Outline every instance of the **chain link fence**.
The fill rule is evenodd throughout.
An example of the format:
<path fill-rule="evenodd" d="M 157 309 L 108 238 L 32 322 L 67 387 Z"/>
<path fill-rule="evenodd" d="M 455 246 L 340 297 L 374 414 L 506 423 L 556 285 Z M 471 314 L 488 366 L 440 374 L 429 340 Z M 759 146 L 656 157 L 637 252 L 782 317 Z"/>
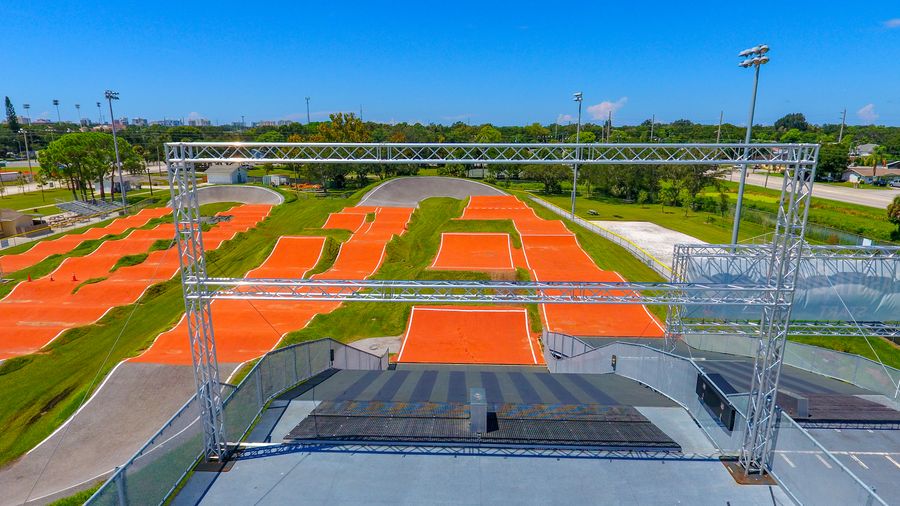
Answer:
<path fill-rule="evenodd" d="M 225 395 L 224 410 L 225 431 L 229 442 L 236 442 L 243 439 L 269 401 L 285 390 L 332 368 L 343 369 L 381 370 L 386 369 L 388 356 L 376 356 L 330 339 L 321 339 L 275 350 L 262 357 L 237 387 L 223 385 Z M 126 463 L 117 469 L 113 475 L 85 504 L 94 505 L 161 504 L 167 499 L 202 456 L 204 445 L 202 429 L 199 424 L 200 408 L 195 395 Z"/>

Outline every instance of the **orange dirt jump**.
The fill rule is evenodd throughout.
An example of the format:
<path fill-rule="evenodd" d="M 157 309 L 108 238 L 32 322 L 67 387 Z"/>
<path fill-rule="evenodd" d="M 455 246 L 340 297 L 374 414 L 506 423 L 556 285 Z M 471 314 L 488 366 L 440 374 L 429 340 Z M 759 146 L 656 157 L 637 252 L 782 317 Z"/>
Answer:
<path fill-rule="evenodd" d="M 458 306 L 413 306 L 409 321 L 397 362 L 408 363 L 490 364 L 497 365 L 545 365 L 537 338 L 531 334 L 526 309 L 519 307 L 492 306 L 488 307 Z"/>
<path fill-rule="evenodd" d="M 624 281 L 618 273 L 601 270 L 580 246 L 575 235 L 559 220 L 545 220 L 537 216 L 531 208 L 514 196 L 473 196 L 461 219 L 475 219 L 512 220 L 522 239 L 522 244 L 526 263 L 533 279 L 540 281 Z M 582 336 L 639 337 L 662 337 L 663 329 L 659 322 L 642 305 L 630 305 L 544 304 L 541 309 L 545 328 L 553 331 Z"/>
<path fill-rule="evenodd" d="M 434 262 L 430 268 L 440 270 L 491 271 L 514 271 L 516 266 L 513 259 L 512 247 L 509 235 L 505 233 L 443 233 L 441 237 L 441 243 Z"/>
<path fill-rule="evenodd" d="M 258 301 L 218 300 L 212 306 L 218 360 L 227 363 L 239 363 L 258 357 L 274 348 L 286 333 L 304 328 L 318 314 L 328 313 L 341 306 L 338 302 Z M 383 261 L 387 244 L 391 238 L 404 232 L 414 209 L 406 208 L 385 208 L 355 207 L 331 214 L 324 228 L 343 228 L 354 231 L 353 235 L 343 244 L 331 269 L 315 276 L 316 279 L 363 279 L 374 274 Z M 324 237 L 281 237 L 273 251 L 260 267 L 247 273 L 247 277 L 303 278 L 318 262 L 325 241 Z M 132 361 L 185 365 L 191 363 L 186 320 L 182 320 L 175 328 L 160 335 L 151 347 Z M 374 221 L 364 221 L 367 213 L 374 213 Z"/>
<path fill-rule="evenodd" d="M 152 219 L 161 217 L 171 213 L 170 208 L 156 208 L 144 209 L 134 215 L 114 220 L 104 227 L 95 227 L 80 233 L 66 235 L 53 240 L 35 242 L 33 247 L 22 253 L 17 254 L 0 256 L 0 270 L 9 273 L 29 267 L 38 263 L 54 254 L 64 254 L 79 246 L 82 242 L 100 238 L 106 235 L 115 235 L 120 234 L 130 228 L 137 228 L 146 224 Z"/>
<path fill-rule="evenodd" d="M 21 282 L 0 303 L 0 359 L 34 352 L 48 344 L 65 330 L 95 322 L 112 308 L 133 303 L 153 284 L 170 279 L 179 269 L 177 250 L 173 248 L 151 252 L 143 263 L 118 269 L 114 272 L 109 271 L 122 256 L 143 253 L 158 239 L 174 239 L 174 227 L 170 224 L 163 224 L 149 230 L 135 230 L 123 239 L 104 242 L 88 256 L 67 258 L 49 275 L 32 281 Z M 232 219 L 218 223 L 203 237 L 206 250 L 214 249 L 238 233 L 250 229 L 267 216 L 271 206 L 244 205 L 219 213 L 223 215 L 231 215 Z M 91 284 L 81 284 L 85 281 L 106 278 Z"/>

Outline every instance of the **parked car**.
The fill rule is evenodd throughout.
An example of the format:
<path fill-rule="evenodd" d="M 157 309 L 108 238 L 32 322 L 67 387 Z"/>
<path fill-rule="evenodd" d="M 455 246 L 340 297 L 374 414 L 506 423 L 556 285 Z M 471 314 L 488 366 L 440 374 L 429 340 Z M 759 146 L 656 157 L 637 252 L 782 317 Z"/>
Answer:
<path fill-rule="evenodd" d="M 893 179 L 889 184 L 890 187 L 895 188 L 900 188 L 900 179 Z"/>

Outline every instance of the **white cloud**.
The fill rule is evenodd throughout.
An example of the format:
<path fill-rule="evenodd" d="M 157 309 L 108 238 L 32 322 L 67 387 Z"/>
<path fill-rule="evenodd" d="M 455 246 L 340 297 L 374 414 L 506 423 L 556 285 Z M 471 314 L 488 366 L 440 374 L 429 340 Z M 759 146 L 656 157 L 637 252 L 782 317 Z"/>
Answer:
<path fill-rule="evenodd" d="M 605 101 L 588 107 L 587 110 L 593 119 L 606 120 L 610 112 L 614 114 L 627 104 L 628 97 L 622 97 L 615 102 Z"/>
<path fill-rule="evenodd" d="M 863 121 L 868 124 L 874 123 L 878 118 L 879 116 L 875 110 L 875 107 L 873 103 L 869 103 L 861 108 L 857 112 L 857 116 Z"/>
<path fill-rule="evenodd" d="M 887 20 L 883 22 L 884 27 L 891 29 L 900 28 L 900 18 L 893 18 Z"/>
<path fill-rule="evenodd" d="M 577 118 L 570 114 L 559 114 L 556 123 L 559 124 L 563 124 L 570 123 L 576 121 Z"/>
<path fill-rule="evenodd" d="M 192 120 L 205 119 L 207 119 L 199 113 L 197 112 L 190 112 L 187 118 L 188 121 Z"/>

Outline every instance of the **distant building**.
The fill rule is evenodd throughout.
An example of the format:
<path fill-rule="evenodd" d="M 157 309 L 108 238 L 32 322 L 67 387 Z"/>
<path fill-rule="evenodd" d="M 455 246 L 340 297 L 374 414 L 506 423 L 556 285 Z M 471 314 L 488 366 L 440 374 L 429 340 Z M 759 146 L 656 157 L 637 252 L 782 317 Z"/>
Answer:
<path fill-rule="evenodd" d="M 11 209 L 0 209 L 0 238 L 29 232 L 39 226 L 34 223 L 34 219 L 30 216 Z"/>
<path fill-rule="evenodd" d="M 859 183 L 870 184 L 877 180 L 887 180 L 900 179 L 900 168 L 897 161 L 885 167 L 885 166 L 870 167 L 866 166 L 851 166 L 842 174 L 842 181 L 854 183 Z"/>
<path fill-rule="evenodd" d="M 239 184 L 247 182 L 247 171 L 245 167 L 234 165 L 223 165 L 219 166 L 213 166 L 206 170 L 207 182 L 211 184 Z"/>
<path fill-rule="evenodd" d="M 102 189 L 107 194 L 111 193 L 110 186 L 111 181 L 106 177 L 102 182 L 94 182 L 94 190 L 98 192 Z M 117 194 L 121 194 L 121 184 L 117 175 L 112 183 L 113 191 Z M 131 181 L 125 177 L 124 182 L 125 191 L 130 192 L 133 186 Z"/>
<path fill-rule="evenodd" d="M 144 127 L 148 126 L 148 120 L 144 118 L 133 118 L 131 124 L 134 126 Z"/>
<path fill-rule="evenodd" d="M 150 124 L 154 125 L 167 126 L 167 127 L 182 126 L 182 121 L 177 119 L 166 119 L 154 121 Z"/>
<path fill-rule="evenodd" d="M 261 120 L 263 121 L 258 121 L 253 123 L 252 126 L 257 127 L 273 126 L 277 126 L 277 122 L 270 120 Z"/>
<path fill-rule="evenodd" d="M 115 123 L 116 128 L 121 129 L 126 127 L 129 125 L 129 121 L 127 117 L 124 117 L 117 120 L 114 120 L 114 125 Z"/>
<path fill-rule="evenodd" d="M 853 149 L 851 153 L 852 156 L 858 156 L 862 157 L 871 156 L 879 145 L 877 144 L 868 143 L 860 145 Z"/>
<path fill-rule="evenodd" d="M 44 118 L 41 118 L 34 121 L 34 124 L 38 124 L 43 125 L 52 124 L 52 121 L 48 119 Z"/>
<path fill-rule="evenodd" d="M 188 125 L 191 126 L 197 127 L 210 126 L 211 124 L 210 120 L 203 118 L 198 118 L 194 119 L 189 119 L 188 121 Z"/>
<path fill-rule="evenodd" d="M 277 126 L 285 126 L 290 125 L 294 123 L 294 121 L 290 120 L 281 120 L 277 121 Z"/>

